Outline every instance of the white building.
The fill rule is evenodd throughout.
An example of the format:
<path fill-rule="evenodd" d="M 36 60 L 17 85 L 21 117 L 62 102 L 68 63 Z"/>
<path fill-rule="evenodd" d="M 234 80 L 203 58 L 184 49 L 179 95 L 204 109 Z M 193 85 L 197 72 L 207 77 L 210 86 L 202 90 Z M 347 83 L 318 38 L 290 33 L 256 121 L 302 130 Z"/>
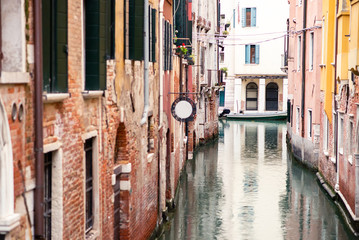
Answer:
<path fill-rule="evenodd" d="M 269 1 L 259 0 L 233 0 L 229 1 L 221 2 L 221 13 L 222 33 L 228 33 L 227 37 L 221 42 L 224 49 L 220 54 L 220 69 L 227 68 L 227 72 L 225 92 L 221 92 L 220 97 L 220 111 L 224 108 L 229 108 L 231 112 L 250 111 L 264 112 L 267 111 L 287 111 L 287 87 L 288 83 L 283 62 L 286 45 L 287 19 L 289 15 L 289 9 L 287 0 L 273 0 Z"/>

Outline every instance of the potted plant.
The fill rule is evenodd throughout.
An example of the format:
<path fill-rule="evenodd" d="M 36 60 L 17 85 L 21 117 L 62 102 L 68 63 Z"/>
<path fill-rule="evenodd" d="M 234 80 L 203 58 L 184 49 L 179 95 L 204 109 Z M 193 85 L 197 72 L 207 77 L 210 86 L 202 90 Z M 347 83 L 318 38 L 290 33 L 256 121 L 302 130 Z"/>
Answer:
<path fill-rule="evenodd" d="M 222 33 L 225 37 L 230 33 L 226 30 L 225 29 Z"/>
<path fill-rule="evenodd" d="M 177 46 L 176 51 L 176 55 L 182 56 L 187 54 L 188 50 L 183 42 L 182 45 Z"/>
<path fill-rule="evenodd" d="M 228 75 L 228 68 L 226 67 L 222 67 L 220 70 L 224 73 L 227 78 Z"/>
<path fill-rule="evenodd" d="M 187 61 L 188 65 L 194 65 L 195 61 L 194 59 L 194 55 L 190 54 L 192 55 L 190 55 L 187 57 Z"/>

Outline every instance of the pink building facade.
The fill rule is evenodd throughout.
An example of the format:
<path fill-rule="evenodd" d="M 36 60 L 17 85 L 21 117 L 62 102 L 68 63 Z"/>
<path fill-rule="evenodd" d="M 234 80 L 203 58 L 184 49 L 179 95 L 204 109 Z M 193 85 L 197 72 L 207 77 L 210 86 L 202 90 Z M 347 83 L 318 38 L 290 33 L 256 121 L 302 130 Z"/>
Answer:
<path fill-rule="evenodd" d="M 320 138 L 320 77 L 321 51 L 322 34 L 321 33 L 321 22 L 322 10 L 320 1 L 290 0 L 290 17 L 288 23 L 289 34 L 288 53 L 288 106 L 289 110 L 288 127 L 288 139 L 293 153 L 295 157 L 310 167 L 317 168 L 318 166 L 319 142 Z"/>

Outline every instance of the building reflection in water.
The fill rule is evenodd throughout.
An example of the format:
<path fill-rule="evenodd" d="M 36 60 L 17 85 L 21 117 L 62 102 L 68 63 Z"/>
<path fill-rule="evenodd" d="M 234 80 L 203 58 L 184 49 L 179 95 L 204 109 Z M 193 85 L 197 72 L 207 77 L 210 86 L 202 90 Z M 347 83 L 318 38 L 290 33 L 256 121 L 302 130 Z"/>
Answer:
<path fill-rule="evenodd" d="M 295 162 L 287 155 L 286 140 L 286 125 L 278 123 L 269 123 L 225 121 L 220 124 L 220 132 L 218 142 L 207 145 L 198 150 L 193 161 L 187 161 L 186 170 L 179 187 L 177 210 L 168 230 L 161 239 L 351 239 L 339 218 L 336 209 L 319 187 L 314 174 L 303 168 Z"/>

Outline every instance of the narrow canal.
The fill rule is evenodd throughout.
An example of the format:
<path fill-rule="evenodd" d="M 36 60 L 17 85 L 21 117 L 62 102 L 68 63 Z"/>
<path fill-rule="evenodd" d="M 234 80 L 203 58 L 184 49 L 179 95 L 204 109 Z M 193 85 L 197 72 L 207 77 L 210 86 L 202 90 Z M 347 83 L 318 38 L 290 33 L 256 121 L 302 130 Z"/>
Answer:
<path fill-rule="evenodd" d="M 176 211 L 168 229 L 162 237 L 161 240 L 194 239 L 274 239 L 324 239 L 352 239 L 353 237 L 342 222 L 339 212 L 317 184 L 315 174 L 302 167 L 288 155 L 286 143 L 286 125 L 282 123 L 267 123 L 228 121 L 220 123 L 220 133 L 219 140 L 198 150 L 194 159 L 187 162 L 186 170 L 179 187 Z"/>

